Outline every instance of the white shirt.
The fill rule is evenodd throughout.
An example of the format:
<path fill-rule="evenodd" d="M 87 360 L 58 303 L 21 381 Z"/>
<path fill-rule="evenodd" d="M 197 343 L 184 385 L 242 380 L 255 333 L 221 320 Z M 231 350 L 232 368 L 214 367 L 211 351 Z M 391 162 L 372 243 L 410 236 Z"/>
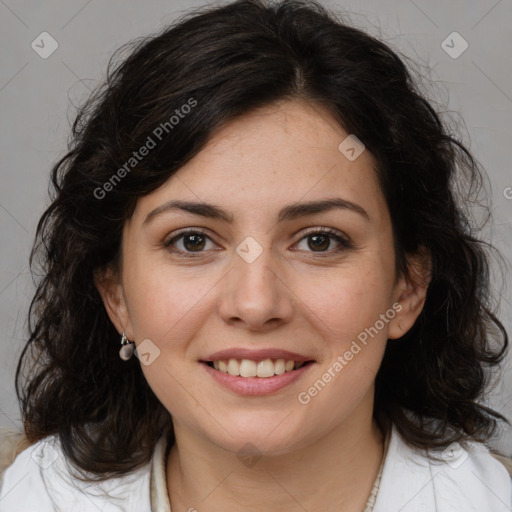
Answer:
<path fill-rule="evenodd" d="M 5 471 L 0 486 L 0 512 L 130 512 L 170 512 L 165 473 L 167 439 L 164 434 L 157 442 L 151 462 L 129 474 L 98 483 L 82 482 L 73 477 L 70 464 L 66 461 L 57 436 L 50 436 L 22 451 Z M 512 481 L 505 467 L 492 457 L 485 446 L 472 442 L 467 452 L 459 447 L 447 451 L 440 463 L 430 461 L 421 450 L 409 448 L 393 426 L 389 440 L 373 512 L 512 512 Z"/>

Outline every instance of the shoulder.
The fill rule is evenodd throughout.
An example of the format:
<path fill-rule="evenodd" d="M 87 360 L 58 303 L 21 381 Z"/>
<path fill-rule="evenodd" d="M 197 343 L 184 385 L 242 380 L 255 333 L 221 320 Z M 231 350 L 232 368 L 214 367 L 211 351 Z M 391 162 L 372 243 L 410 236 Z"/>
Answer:
<path fill-rule="evenodd" d="M 491 452 L 491 456 L 495 458 L 497 460 L 505 467 L 509 474 L 512 479 L 512 459 L 511 457 L 507 457 L 500 454 Z"/>
<path fill-rule="evenodd" d="M 439 512 L 478 511 L 487 510 L 495 512 L 510 512 L 512 505 L 512 479 L 504 465 L 491 455 L 490 451 L 482 444 L 471 442 L 464 448 L 455 442 L 442 452 L 432 453 L 440 460 L 433 460 L 426 452 L 408 445 L 398 432 L 393 428 L 378 495 L 374 512 L 379 512 L 397 509 L 403 512 L 425 512 L 435 510 Z"/>
<path fill-rule="evenodd" d="M 61 446 L 58 436 L 50 436 L 23 449 L 3 471 L 0 478 L 0 500 L 2 512 L 13 512 L 21 510 L 36 510 L 40 512 L 49 512 L 69 510 L 84 512 L 101 510 L 105 512 L 150 512 L 150 464 L 128 474 L 99 482 L 88 481 L 84 482 L 77 478 L 78 470 L 72 466 L 66 458 Z M 6 442 L 6 461 L 12 456 L 13 446 L 19 447 L 20 438 Z M 82 472 L 81 477 L 88 476 Z"/>
<path fill-rule="evenodd" d="M 30 446 L 30 443 L 23 432 L 16 430 L 4 428 L 0 428 L 0 476 L 9 465 L 13 463 L 17 455 L 22 451 Z"/>

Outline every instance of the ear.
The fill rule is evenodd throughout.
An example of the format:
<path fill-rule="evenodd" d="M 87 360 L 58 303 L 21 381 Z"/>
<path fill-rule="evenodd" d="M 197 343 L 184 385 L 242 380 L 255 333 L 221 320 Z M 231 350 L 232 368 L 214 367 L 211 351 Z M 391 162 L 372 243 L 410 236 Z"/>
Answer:
<path fill-rule="evenodd" d="M 395 288 L 395 302 L 400 303 L 401 309 L 396 308 L 397 313 L 390 323 L 388 333 L 388 339 L 394 339 L 399 338 L 406 334 L 412 327 L 423 309 L 429 284 L 431 280 L 431 258 L 430 254 L 426 248 L 422 247 L 416 252 L 407 255 L 408 276 L 402 275 L 399 278 Z"/>
<path fill-rule="evenodd" d="M 133 340 L 133 331 L 127 307 L 123 288 L 119 274 L 109 266 L 105 268 L 99 269 L 94 272 L 94 283 L 101 297 L 108 315 L 113 324 L 120 335 L 124 332 L 129 340 Z"/>

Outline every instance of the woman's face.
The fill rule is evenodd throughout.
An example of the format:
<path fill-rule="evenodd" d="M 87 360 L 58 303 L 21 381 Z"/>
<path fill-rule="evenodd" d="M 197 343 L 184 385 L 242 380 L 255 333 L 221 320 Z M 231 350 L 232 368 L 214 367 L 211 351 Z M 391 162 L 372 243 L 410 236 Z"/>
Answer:
<path fill-rule="evenodd" d="M 371 417 L 375 379 L 388 338 L 400 337 L 412 325 L 422 306 L 422 294 L 395 273 L 395 257 L 389 212 L 377 180 L 373 157 L 349 139 L 339 146 L 349 135 L 322 109 L 291 100 L 268 107 L 234 121 L 219 130 L 202 151 L 157 190 L 139 200 L 132 218 L 125 225 L 122 247 L 123 263 L 119 279 L 103 297 L 116 328 L 136 343 L 144 374 L 155 394 L 172 415 L 176 428 L 191 432 L 235 452 L 249 442 L 262 453 L 282 453 L 310 444 L 342 425 L 355 429 Z M 204 205 L 192 212 L 171 206 L 172 201 Z M 301 369 L 291 370 L 285 361 L 306 362 Z M 315 234 L 326 229 L 331 234 Z"/>

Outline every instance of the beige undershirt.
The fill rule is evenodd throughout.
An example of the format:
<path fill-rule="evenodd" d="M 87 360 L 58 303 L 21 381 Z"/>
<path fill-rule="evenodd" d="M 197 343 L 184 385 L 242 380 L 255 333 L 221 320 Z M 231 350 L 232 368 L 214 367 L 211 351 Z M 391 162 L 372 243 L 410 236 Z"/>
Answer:
<path fill-rule="evenodd" d="M 167 435 L 163 435 L 156 444 L 151 470 L 151 512 L 171 512 L 170 504 L 167 490 L 166 469 L 166 465 L 168 452 L 167 439 Z M 389 435 L 385 437 L 384 452 L 379 471 L 374 483 L 364 510 L 361 512 L 372 512 L 374 507 L 378 492 L 382 475 L 384 463 L 387 453 L 389 442 Z"/>

